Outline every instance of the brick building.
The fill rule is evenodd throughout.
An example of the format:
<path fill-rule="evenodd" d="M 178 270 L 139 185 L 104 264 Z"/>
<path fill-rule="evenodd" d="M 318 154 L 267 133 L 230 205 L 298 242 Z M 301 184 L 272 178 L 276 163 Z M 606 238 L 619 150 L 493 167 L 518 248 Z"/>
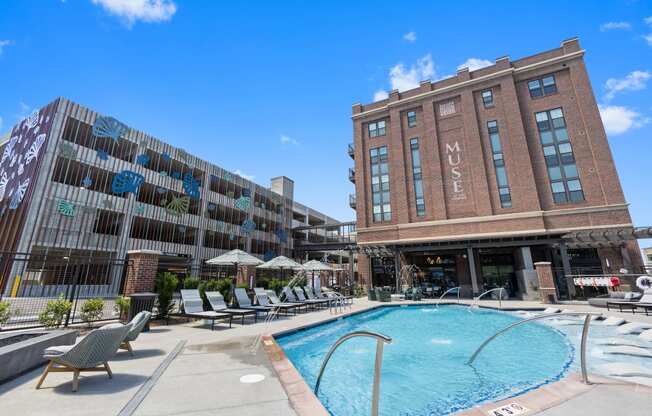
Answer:
<path fill-rule="evenodd" d="M 450 287 L 460 286 L 464 295 L 476 294 L 488 288 L 506 286 L 512 296 L 528 298 L 538 295 L 535 262 L 551 262 L 556 273 L 558 295 L 564 297 L 575 289 L 563 277 L 575 271 L 601 273 L 640 267 L 641 259 L 630 216 L 583 59 L 584 52 L 577 39 L 569 39 L 558 48 L 513 61 L 506 57 L 497 58 L 494 65 L 473 71 L 463 68 L 453 77 L 434 82 L 422 81 L 419 87 L 405 92 L 391 91 L 387 99 L 364 105 L 353 104 L 354 144 L 348 148 L 356 167 L 349 172 L 357 192 L 349 198 L 357 213 L 357 239 L 362 251 L 357 267 L 362 283 L 394 286 L 402 266 L 416 264 L 422 284 L 437 294 Z M 581 237 L 590 232 L 591 244 Z"/>

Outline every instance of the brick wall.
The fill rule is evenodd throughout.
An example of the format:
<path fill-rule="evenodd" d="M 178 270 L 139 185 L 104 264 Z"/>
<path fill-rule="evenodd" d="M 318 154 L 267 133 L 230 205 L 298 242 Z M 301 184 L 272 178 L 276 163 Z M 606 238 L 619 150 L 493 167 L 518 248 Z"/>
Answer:
<path fill-rule="evenodd" d="M 549 297 L 551 296 L 555 303 L 557 300 L 557 295 L 552 269 L 550 262 L 538 262 L 534 264 L 538 276 L 539 284 L 539 291 L 542 303 L 550 303 Z"/>
<path fill-rule="evenodd" d="M 159 258 L 162 253 L 155 251 L 145 250 L 129 251 L 128 256 L 129 263 L 127 267 L 127 272 L 125 286 L 125 296 L 135 293 L 150 292 L 154 292 L 155 286 L 156 275 L 158 267 Z"/>

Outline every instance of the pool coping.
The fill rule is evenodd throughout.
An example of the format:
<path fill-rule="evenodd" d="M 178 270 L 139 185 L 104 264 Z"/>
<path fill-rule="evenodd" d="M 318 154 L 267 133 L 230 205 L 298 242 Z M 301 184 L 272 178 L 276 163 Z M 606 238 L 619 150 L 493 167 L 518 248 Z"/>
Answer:
<path fill-rule="evenodd" d="M 282 337 L 311 328 L 384 307 L 406 307 L 412 305 L 419 307 L 420 303 L 382 303 L 303 325 L 291 329 L 279 331 L 262 337 L 262 346 L 284 389 L 293 408 L 298 416 L 330 416 L 330 414 L 288 358 L 282 348 L 276 341 L 275 337 Z M 483 403 L 472 408 L 456 412 L 453 416 L 473 416 L 488 415 L 491 410 L 510 404 L 516 403 L 528 409 L 523 415 L 531 415 L 549 409 L 587 392 L 601 384 L 613 383 L 615 380 L 590 373 L 590 384 L 583 384 L 579 373 L 567 373 L 563 378 L 540 386 L 516 396 L 495 401 Z M 506 311 L 505 307 L 501 309 L 485 306 L 480 307 L 500 311 Z M 454 302 L 446 302 L 441 305 L 459 305 Z M 542 308 L 529 308 L 535 310 Z M 470 305 L 458 304 L 462 306 Z"/>

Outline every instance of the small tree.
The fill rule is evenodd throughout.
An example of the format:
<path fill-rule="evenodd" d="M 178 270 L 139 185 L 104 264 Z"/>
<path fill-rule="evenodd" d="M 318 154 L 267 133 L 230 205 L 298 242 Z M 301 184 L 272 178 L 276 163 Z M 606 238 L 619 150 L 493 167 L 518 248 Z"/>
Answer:
<path fill-rule="evenodd" d="M 50 328 L 58 328 L 62 323 L 66 316 L 68 315 L 72 308 L 72 302 L 65 299 L 63 294 L 60 294 L 59 299 L 48 301 L 45 310 L 40 313 L 38 317 L 40 323 L 44 326 Z"/>
<path fill-rule="evenodd" d="M 89 324 L 89 328 L 92 324 L 92 322 L 101 319 L 103 315 L 104 301 L 103 299 L 98 297 L 98 298 L 89 299 L 85 301 L 81 308 L 80 314 L 83 321 Z"/>
<path fill-rule="evenodd" d="M 158 294 L 158 315 L 162 318 L 167 317 L 174 306 L 172 299 L 173 294 L 178 284 L 178 278 L 174 273 L 167 272 L 157 274 L 155 289 Z"/>
<path fill-rule="evenodd" d="M 283 280 L 275 279 L 276 278 L 269 280 L 269 285 L 268 289 L 273 290 L 278 295 L 280 294 L 283 288 L 283 287 L 287 285 L 287 281 Z"/>
<path fill-rule="evenodd" d="M 7 323 L 7 322 L 12 315 L 12 313 L 10 310 L 10 303 L 7 301 L 0 301 L 0 328 Z"/>
<path fill-rule="evenodd" d="M 120 296 L 115 300 L 114 309 L 115 313 L 118 314 L 119 320 L 125 320 L 127 316 L 130 305 L 130 298 L 122 296 Z"/>

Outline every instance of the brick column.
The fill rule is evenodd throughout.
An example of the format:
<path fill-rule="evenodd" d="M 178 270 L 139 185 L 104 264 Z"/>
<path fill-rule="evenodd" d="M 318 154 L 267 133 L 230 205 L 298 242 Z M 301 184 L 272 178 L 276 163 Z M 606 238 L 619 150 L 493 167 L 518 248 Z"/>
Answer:
<path fill-rule="evenodd" d="M 557 302 L 557 293 L 552 270 L 551 263 L 549 262 L 536 262 L 534 264 L 538 276 L 539 286 L 539 291 L 541 298 L 542 303 L 550 303 L 548 298 L 551 294 L 553 296 L 554 302 Z"/>
<path fill-rule="evenodd" d="M 124 295 L 128 296 L 134 293 L 150 292 L 154 292 L 156 275 L 158 268 L 159 258 L 163 252 L 151 250 L 133 250 L 127 252 L 129 262 L 126 277 Z"/>

